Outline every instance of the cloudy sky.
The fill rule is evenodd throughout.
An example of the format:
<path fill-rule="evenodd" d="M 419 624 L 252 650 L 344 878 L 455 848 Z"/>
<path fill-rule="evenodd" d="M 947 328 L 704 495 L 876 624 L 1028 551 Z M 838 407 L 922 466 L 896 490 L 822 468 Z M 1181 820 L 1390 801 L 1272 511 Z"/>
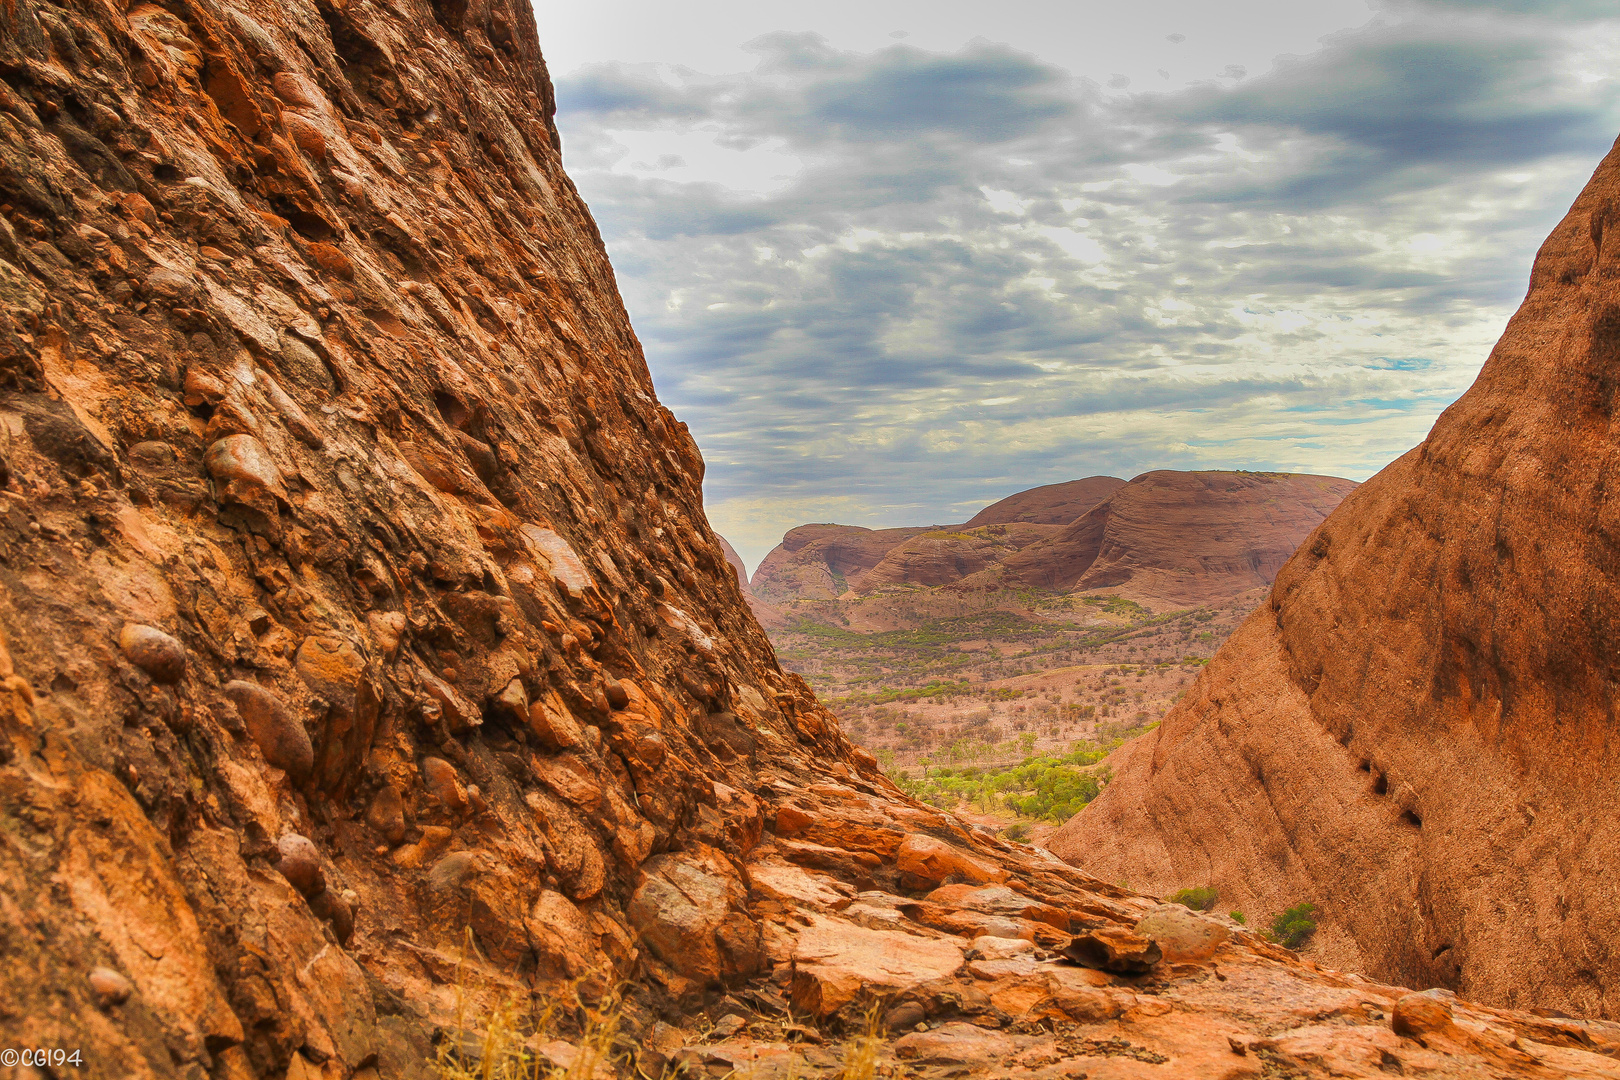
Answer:
<path fill-rule="evenodd" d="M 536 10 L 557 91 L 566 163 L 599 221 L 662 399 L 691 426 L 706 456 L 709 517 L 753 565 L 794 524 L 826 520 L 873 526 L 961 521 L 987 502 L 1030 486 L 1100 473 L 1129 477 L 1152 468 L 1241 468 L 1323 472 L 1362 480 L 1421 439 L 1440 410 L 1466 388 L 1523 293 L 1532 254 L 1620 130 L 1620 21 L 1610 0 L 930 0 L 688 0 L 599 0 Z"/>

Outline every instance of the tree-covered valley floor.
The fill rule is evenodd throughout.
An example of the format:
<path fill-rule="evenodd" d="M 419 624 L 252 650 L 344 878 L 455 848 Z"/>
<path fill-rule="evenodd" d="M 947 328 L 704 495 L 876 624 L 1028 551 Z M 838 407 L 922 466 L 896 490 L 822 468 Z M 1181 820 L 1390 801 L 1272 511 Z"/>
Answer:
<path fill-rule="evenodd" d="M 1263 597 L 1258 591 L 1226 606 L 1155 609 L 1117 595 L 1045 595 L 1009 592 L 984 598 L 979 611 L 939 616 L 916 594 L 900 591 L 857 601 L 797 601 L 785 610 L 786 626 L 770 631 L 783 664 L 804 676 L 840 718 L 849 737 L 876 755 L 889 775 L 911 794 L 1008 838 L 1037 843 L 1096 796 L 1111 776 L 1107 756 L 1123 742 L 1152 728 L 1191 685 L 1214 652 Z M 870 607 L 881 603 L 886 616 L 875 628 Z"/>

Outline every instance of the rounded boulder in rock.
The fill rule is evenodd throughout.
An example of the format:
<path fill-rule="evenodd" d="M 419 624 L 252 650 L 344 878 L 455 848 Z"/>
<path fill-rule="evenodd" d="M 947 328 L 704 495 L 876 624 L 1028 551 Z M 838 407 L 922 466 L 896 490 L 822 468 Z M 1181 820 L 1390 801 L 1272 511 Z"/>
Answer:
<path fill-rule="evenodd" d="M 278 842 L 278 856 L 275 867 L 299 893 L 307 898 L 318 896 L 325 888 L 325 879 L 318 851 L 310 839 L 295 833 L 289 833 L 282 836 Z"/>
<path fill-rule="evenodd" d="M 301 780 L 309 774 L 314 764 L 313 746 L 305 727 L 275 692 L 251 682 L 235 680 L 226 684 L 223 691 L 236 709 L 267 763 L 286 772 L 295 780 Z"/>
<path fill-rule="evenodd" d="M 142 670 L 155 682 L 162 684 L 177 684 L 184 675 L 187 664 L 186 649 L 176 638 L 151 626 L 126 622 L 119 633 L 119 645 L 126 658 Z"/>

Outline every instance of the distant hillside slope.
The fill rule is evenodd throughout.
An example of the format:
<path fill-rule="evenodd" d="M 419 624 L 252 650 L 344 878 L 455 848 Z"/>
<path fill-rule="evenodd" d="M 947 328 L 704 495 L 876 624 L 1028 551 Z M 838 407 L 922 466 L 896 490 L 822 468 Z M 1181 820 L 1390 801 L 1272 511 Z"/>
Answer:
<path fill-rule="evenodd" d="M 905 527 L 880 530 L 837 524 L 810 524 L 791 529 L 758 566 L 752 580 L 752 596 L 767 603 L 835 599 L 850 592 L 862 594 L 887 585 L 943 585 L 997 565 L 1018 547 L 1046 537 L 1051 530 L 1072 522 L 1125 483 L 1117 478 L 1099 476 L 1020 491 L 981 510 L 966 524 Z M 1016 523 L 1022 526 L 1012 531 L 998 527 Z"/>
<path fill-rule="evenodd" d="M 754 594 L 764 600 L 778 602 L 796 599 L 834 599 L 848 590 L 850 577 L 857 577 L 878 564 L 890 549 L 917 534 L 928 531 L 927 527 L 919 527 L 872 530 L 860 527 L 834 524 L 810 524 L 791 529 L 757 567 L 751 583 Z"/>
<path fill-rule="evenodd" d="M 1113 476 L 1094 476 L 1088 478 L 1032 488 L 1009 496 L 984 508 L 962 527 L 968 529 L 995 524 L 1021 523 L 1066 525 L 1074 521 L 1124 485 L 1125 481 Z"/>
<path fill-rule="evenodd" d="M 1319 475 L 1234 472 L 1181 472 L 1160 470 L 1137 476 L 1058 534 L 1009 553 L 1003 567 L 1005 580 L 1058 591 L 1117 589 L 1133 599 L 1165 602 L 1178 606 L 1215 602 L 1270 584 L 1285 561 L 1311 531 L 1357 486 L 1353 481 Z"/>
<path fill-rule="evenodd" d="M 770 605 L 868 595 L 892 588 L 947 588 L 971 593 L 1033 588 L 1058 592 L 1109 590 L 1155 605 L 1186 606 L 1226 600 L 1268 585 L 1300 541 L 1357 485 L 1339 478 L 1298 474 L 1154 471 L 1127 482 L 1100 476 L 1027 490 L 988 506 L 965 524 L 876 530 L 833 524 L 807 525 L 791 530 L 759 566 L 752 581 L 752 595 Z"/>

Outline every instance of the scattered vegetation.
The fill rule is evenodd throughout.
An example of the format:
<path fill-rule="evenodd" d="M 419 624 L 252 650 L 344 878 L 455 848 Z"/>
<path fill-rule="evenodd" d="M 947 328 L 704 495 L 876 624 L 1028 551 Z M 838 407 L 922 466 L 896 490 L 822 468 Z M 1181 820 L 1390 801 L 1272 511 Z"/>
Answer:
<path fill-rule="evenodd" d="M 1315 904 L 1303 902 L 1286 909 L 1273 918 L 1268 938 L 1290 949 L 1298 949 L 1306 943 L 1318 928 L 1314 916 L 1318 910 Z"/>
<path fill-rule="evenodd" d="M 840 1070 L 835 1080 L 874 1080 L 877 1074 L 879 1059 L 883 1044 L 883 1026 L 880 1019 L 880 1006 L 875 1002 L 867 1011 L 857 1034 L 846 1043 Z"/>
<path fill-rule="evenodd" d="M 1080 747 L 1065 755 L 1029 755 L 1018 765 L 927 769 L 919 780 L 898 774 L 893 778 L 907 793 L 920 800 L 942 808 L 952 808 L 963 802 L 989 813 L 1004 807 L 1023 817 L 1064 822 L 1097 796 L 1111 777 L 1109 769 L 1091 769 L 1108 751 L 1077 743 Z"/>
<path fill-rule="evenodd" d="M 1001 837 L 1019 843 L 1027 843 L 1031 835 L 1030 826 L 1024 822 L 1017 822 L 1001 831 Z"/>
<path fill-rule="evenodd" d="M 1240 925 L 1247 925 L 1247 920 L 1245 913 L 1239 910 L 1234 910 L 1229 913 L 1229 917 Z"/>
<path fill-rule="evenodd" d="M 594 1080 L 601 1067 L 611 1063 L 621 1023 L 622 987 L 615 987 L 599 997 L 584 991 L 587 985 L 601 986 L 600 976 L 588 975 L 572 982 L 555 995 L 512 997 L 485 1013 L 470 1016 L 464 984 L 458 964 L 456 1017 L 453 1026 L 443 1032 L 433 1066 L 438 1080 Z M 535 1049 L 553 1040 L 564 1040 L 573 1050 L 572 1061 L 554 1063 Z"/>
<path fill-rule="evenodd" d="M 1206 912 L 1213 909 L 1218 899 L 1218 893 L 1215 888 L 1207 886 L 1181 889 L 1167 898 L 1170 903 L 1179 904 L 1195 911 Z"/>

